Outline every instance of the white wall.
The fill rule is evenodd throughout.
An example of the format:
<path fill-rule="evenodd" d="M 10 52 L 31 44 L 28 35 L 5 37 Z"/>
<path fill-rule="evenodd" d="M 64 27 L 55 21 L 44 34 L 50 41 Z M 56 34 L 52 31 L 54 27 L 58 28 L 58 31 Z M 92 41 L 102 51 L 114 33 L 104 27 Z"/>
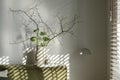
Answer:
<path fill-rule="evenodd" d="M 107 34 L 107 8 L 106 10 L 107 4 L 107 0 L 41 0 L 40 4 L 39 2 L 41 8 L 40 9 L 42 17 L 48 20 L 51 20 L 51 16 L 55 16 L 56 14 L 60 14 L 65 16 L 70 15 L 78 14 L 80 17 L 80 19 L 81 23 L 77 25 L 74 29 L 75 35 L 76 37 L 69 35 L 70 34 L 63 35 L 62 40 L 62 47 L 56 40 L 53 45 L 51 49 L 51 54 L 61 54 L 70 53 L 70 80 L 106 80 L 107 78 Z M 21 53 L 21 48 L 20 50 L 19 46 L 11 46 L 9 43 L 9 38 L 4 36 L 7 36 L 12 37 L 12 33 L 16 34 L 17 33 L 15 30 L 16 26 L 12 24 L 11 25 L 5 24 L 7 25 L 2 26 L 0 30 L 3 29 L 2 31 L 2 35 L 1 35 L 3 38 L 0 42 L 2 45 L 0 48 L 2 47 L 3 48 L 2 51 L 3 54 L 0 56 L 7 55 L 11 57 L 12 64 L 13 63 L 20 63 L 21 61 L 22 54 Z M 7 3 L 6 5 L 7 10 L 11 7 L 17 9 L 21 8 L 20 7 L 24 8 L 25 7 L 30 7 L 28 6 L 30 5 L 26 6 L 28 0 L 17 0 L 17 3 L 16 0 L 8 0 L 12 3 L 11 4 Z M 79 54 L 80 48 L 84 48 L 83 47 L 91 49 L 92 55 L 80 56 Z M 10 28 L 10 33 L 6 33 L 6 28 Z M 17 5 L 18 3 L 20 4 L 24 3 L 25 6 Z M 3 21 L 7 20 L 10 21 L 8 17 Z M 12 7 L 13 4 L 17 4 L 13 6 Z M 8 14 L 3 14 L 6 15 L 10 15 Z M 24 1 L 26 1 L 26 5 L 25 3 Z M 31 2 L 29 1 L 30 3 L 28 4 L 31 4 Z M 4 1 L 8 2 L 7 0 Z M 11 32 L 11 31 L 15 31 L 14 32 Z M 5 21 L 4 24 L 6 23 Z M 1 49 L 0 52 L 1 54 Z"/>

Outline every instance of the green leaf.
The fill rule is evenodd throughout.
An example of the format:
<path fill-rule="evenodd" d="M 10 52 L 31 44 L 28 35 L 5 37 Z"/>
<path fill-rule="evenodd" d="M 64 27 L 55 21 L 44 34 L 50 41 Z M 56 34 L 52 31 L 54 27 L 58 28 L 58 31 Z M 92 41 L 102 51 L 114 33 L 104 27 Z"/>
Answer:
<path fill-rule="evenodd" d="M 48 37 L 43 37 L 43 41 L 49 41 L 51 39 Z"/>
<path fill-rule="evenodd" d="M 41 43 L 40 46 L 44 47 L 45 45 L 45 43 Z"/>
<path fill-rule="evenodd" d="M 37 41 L 37 37 L 34 36 L 29 39 L 33 42 Z"/>
<path fill-rule="evenodd" d="M 46 35 L 46 32 L 40 32 L 41 37 L 42 36 Z"/>
<path fill-rule="evenodd" d="M 39 31 L 39 27 L 38 29 L 35 29 L 34 32 L 35 32 Z"/>

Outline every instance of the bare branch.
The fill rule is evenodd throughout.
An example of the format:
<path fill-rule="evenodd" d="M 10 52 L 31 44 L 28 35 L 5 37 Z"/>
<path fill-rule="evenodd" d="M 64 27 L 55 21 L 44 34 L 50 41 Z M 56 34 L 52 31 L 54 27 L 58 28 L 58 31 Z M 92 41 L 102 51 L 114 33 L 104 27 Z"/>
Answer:
<path fill-rule="evenodd" d="M 29 19 L 33 21 L 37 28 L 38 28 L 38 24 L 37 23 L 32 17 L 27 14 L 28 13 L 22 10 L 14 10 L 10 9 L 10 11 L 15 12 L 21 12 L 25 14 Z"/>
<path fill-rule="evenodd" d="M 30 16 L 32 17 L 34 15 L 34 11 L 32 11 L 32 14 Z"/>
<path fill-rule="evenodd" d="M 43 21 L 43 20 L 37 8 L 36 9 L 39 19 L 41 20 L 41 24 L 42 22 L 45 26 L 45 28 L 46 26 L 48 31 L 49 29 L 52 34 L 53 36 L 54 34 L 54 33 L 47 23 Z"/>
<path fill-rule="evenodd" d="M 74 16 L 73 21 L 71 22 L 73 22 L 71 26 L 72 27 L 70 27 L 66 30 L 64 31 L 66 32 L 70 31 L 75 25 L 77 23 L 78 17 L 76 16 Z"/>
<path fill-rule="evenodd" d="M 35 6 L 26 10 L 26 12 L 30 12 L 28 11 L 33 10 L 38 6 L 36 4 Z"/>
<path fill-rule="evenodd" d="M 26 11 L 20 10 L 15 10 L 9 9 L 13 12 L 21 12 L 25 14 L 29 19 L 33 21 L 37 28 L 38 29 L 39 29 L 38 26 L 37 22 L 29 15 L 28 15 Z M 37 44 L 36 46 L 36 55 L 38 50 L 38 46 Z M 39 33 L 39 32 L 37 31 L 36 36 L 37 38 Z M 26 41 L 26 40 L 22 41 L 17 43 L 20 43 Z M 38 37 L 36 42 L 38 44 Z"/>
<path fill-rule="evenodd" d="M 13 10 L 11 9 L 12 12 L 20 12 L 25 14 L 30 20 L 31 21 L 36 25 L 37 29 L 39 29 L 39 23 L 37 23 L 37 21 L 32 17 L 34 13 L 34 9 L 35 11 L 36 9 L 37 15 L 39 18 L 40 24 L 41 22 L 44 26 L 45 24 L 46 29 L 47 27 L 47 32 L 51 31 L 50 32 L 50 35 L 47 36 L 50 37 L 51 35 L 51 37 L 47 44 L 46 43 L 46 47 L 48 43 L 52 40 L 56 38 L 62 34 L 65 33 L 71 33 L 69 31 L 74 27 L 76 23 L 79 23 L 77 21 L 79 17 L 75 15 L 72 21 L 71 22 L 63 23 L 64 22 L 64 18 L 62 16 L 62 18 L 58 16 L 56 17 L 58 18 L 61 31 L 57 33 L 54 33 L 52 29 L 50 27 L 42 18 L 39 12 L 37 7 L 33 7 L 35 8 L 32 8 L 26 11 L 20 10 Z M 23 43 L 29 39 L 31 38 L 29 38 L 27 39 L 16 43 L 12 43 L 14 44 Z M 37 43 L 36 48 L 36 53 L 38 49 L 38 44 L 37 44 L 39 41 L 37 38 L 36 45 Z M 68 24 L 69 26 L 70 27 L 65 30 L 64 27 L 65 26 Z M 33 10 L 33 13 L 30 15 L 28 11 L 31 11 L 29 10 Z M 36 37 L 38 37 L 39 33 L 38 31 L 36 34 Z M 28 25 L 26 24 L 22 24 L 26 27 L 28 27 Z M 27 34 L 26 35 L 27 37 Z"/>
<path fill-rule="evenodd" d="M 63 18 L 60 18 L 58 15 L 57 19 L 58 17 L 60 27 L 62 32 L 63 32 Z"/>
<path fill-rule="evenodd" d="M 66 30 L 63 29 L 63 19 L 60 19 L 60 17 L 58 17 L 59 23 L 60 21 L 61 32 L 57 33 L 56 35 L 52 37 L 48 43 L 52 40 L 64 33 L 67 32 L 68 34 L 70 30 L 74 27 L 77 22 L 78 17 L 76 16 L 75 15 L 72 21 L 73 22 L 71 26 L 71 27 Z"/>
<path fill-rule="evenodd" d="M 29 38 L 26 39 L 21 41 L 20 41 L 12 43 L 9 44 L 17 44 L 25 42 L 31 39 Z"/>

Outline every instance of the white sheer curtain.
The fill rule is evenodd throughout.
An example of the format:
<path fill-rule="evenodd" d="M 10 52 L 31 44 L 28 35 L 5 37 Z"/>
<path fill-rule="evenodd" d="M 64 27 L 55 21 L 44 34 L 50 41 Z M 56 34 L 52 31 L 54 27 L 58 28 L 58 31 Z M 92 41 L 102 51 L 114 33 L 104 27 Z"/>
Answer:
<path fill-rule="evenodd" d="M 111 61 L 110 68 L 110 80 L 120 80 L 120 0 L 111 0 L 111 15 L 112 29 L 111 34 L 112 34 L 111 39 L 110 43 L 111 41 L 111 45 L 110 52 L 111 50 L 110 63 Z"/>

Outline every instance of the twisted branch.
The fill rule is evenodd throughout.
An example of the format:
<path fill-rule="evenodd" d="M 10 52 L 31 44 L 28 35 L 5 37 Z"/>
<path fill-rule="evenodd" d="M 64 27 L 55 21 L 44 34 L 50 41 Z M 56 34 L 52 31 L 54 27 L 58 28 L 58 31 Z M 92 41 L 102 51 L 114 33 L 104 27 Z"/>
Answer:
<path fill-rule="evenodd" d="M 60 32 L 56 33 L 54 33 L 50 27 L 46 22 L 44 22 L 44 20 L 42 18 L 38 10 L 37 6 L 35 9 L 37 13 L 37 15 L 38 15 L 40 22 L 41 23 L 45 25 L 45 27 L 47 27 L 47 30 L 49 30 L 50 31 L 50 33 L 53 33 L 49 35 L 50 36 L 52 35 L 52 37 L 50 38 L 50 41 L 48 43 L 62 34 L 64 33 L 69 33 L 69 31 L 75 26 L 75 24 L 77 24 L 78 23 L 77 20 L 78 20 L 78 17 L 75 15 L 73 19 L 71 22 L 66 22 L 66 23 L 63 23 L 64 20 L 65 19 L 57 16 L 58 20 L 59 20 L 60 29 L 61 29 Z M 10 9 L 12 12 L 21 12 L 21 13 L 24 13 L 36 25 L 37 29 L 39 29 L 39 23 L 36 22 L 36 20 L 32 18 L 32 15 L 30 15 L 26 12 L 29 11 L 35 8 L 32 8 L 30 10 L 24 11 L 23 10 L 12 10 L 12 9 Z M 71 24 L 71 26 L 67 30 L 64 30 L 64 27 L 66 24 L 70 25 Z M 21 43 L 27 41 L 28 39 L 30 39 L 29 37 L 28 39 L 13 44 L 15 44 Z M 36 35 L 38 37 L 38 32 Z M 38 48 L 38 45 L 35 47 Z M 37 40 L 37 43 L 38 43 L 38 40 Z M 25 26 L 25 24 L 24 25 Z M 72 24 L 71 23 L 72 23 Z"/>

